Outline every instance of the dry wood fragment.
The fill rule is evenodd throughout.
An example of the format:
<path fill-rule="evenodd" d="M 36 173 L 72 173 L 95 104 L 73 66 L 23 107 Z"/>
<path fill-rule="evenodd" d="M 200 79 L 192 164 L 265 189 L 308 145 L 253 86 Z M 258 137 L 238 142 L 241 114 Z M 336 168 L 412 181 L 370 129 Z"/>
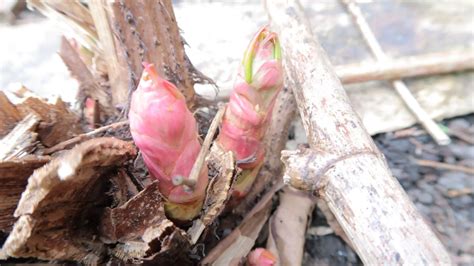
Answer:
<path fill-rule="evenodd" d="M 19 112 L 16 108 L 14 104 L 11 103 L 7 97 L 4 92 L 0 91 L 0 137 L 2 137 L 8 134 L 22 118 L 23 118 Z"/>
<path fill-rule="evenodd" d="M 75 113 L 71 112 L 66 104 L 59 98 L 57 99 L 55 104 L 50 104 L 38 98 L 30 97 L 17 105 L 17 109 L 23 117 L 27 116 L 29 114 L 35 114 L 41 121 L 37 127 L 38 138 L 45 147 L 50 147 L 75 135 L 82 133 L 78 123 L 79 118 Z"/>
<path fill-rule="evenodd" d="M 38 135 L 35 130 L 39 122 L 39 118 L 35 114 L 30 114 L 20 121 L 11 132 L 0 140 L 0 161 L 6 160 L 17 159 L 21 158 L 28 154 L 34 149 L 37 142 L 37 137 Z"/>
<path fill-rule="evenodd" d="M 52 154 L 52 153 L 66 149 L 84 140 L 86 140 L 97 134 L 104 132 L 110 129 L 114 129 L 123 126 L 128 125 L 128 120 L 126 121 L 121 121 L 117 122 L 107 125 L 101 127 L 93 130 L 89 132 L 81 134 L 69 139 L 59 143 L 52 147 L 43 150 L 43 154 Z"/>
<path fill-rule="evenodd" d="M 300 112 L 311 149 L 283 153 L 282 159 L 286 165 L 285 180 L 296 187 L 314 192 L 325 200 L 364 263 L 370 265 L 393 264 L 451 264 L 450 257 L 441 243 L 425 222 L 396 180 L 391 174 L 382 154 L 378 150 L 351 106 L 343 88 L 322 48 L 312 34 L 299 3 L 293 0 L 266 1 L 267 9 L 274 27 L 279 34 L 282 46 L 284 64 L 289 81 L 289 85 L 293 90 Z"/>
<path fill-rule="evenodd" d="M 48 162 L 51 158 L 47 157 L 26 156 L 20 159 L 5 161 L 0 162 L 0 231 L 10 232 L 13 225 L 16 219 L 13 215 L 21 196 L 21 194 L 24 190 L 27 184 L 28 179 L 35 169 L 39 168 Z"/>
<path fill-rule="evenodd" d="M 12 257 L 34 257 L 46 260 L 74 260 L 89 263 L 98 263 L 101 255 L 105 250 L 103 244 L 96 239 L 96 222 L 101 211 L 107 204 L 108 175 L 116 168 L 136 155 L 136 150 L 131 143 L 112 138 L 97 138 L 81 144 L 63 154 L 37 170 L 33 174 L 28 180 L 28 184 L 15 211 L 15 215 L 18 219 L 2 248 L 5 254 Z"/>
<path fill-rule="evenodd" d="M 173 223 L 167 219 L 164 213 L 164 203 L 163 198 L 159 191 L 157 182 L 155 181 L 138 194 L 122 205 L 116 208 L 107 208 L 104 213 L 101 219 L 100 229 L 102 240 L 108 243 L 125 242 L 130 240 L 139 241 L 143 238 L 147 239 L 147 235 L 152 232 L 157 235 L 143 242 L 148 243 L 155 238 L 160 238 L 163 233 L 169 228 L 174 227 Z M 145 254 L 146 250 L 142 252 Z"/>
<path fill-rule="evenodd" d="M 72 47 L 68 40 L 62 36 L 60 49 L 59 54 L 64 63 L 69 70 L 72 76 L 78 81 L 79 85 L 79 93 L 84 99 L 85 101 L 85 97 L 90 97 L 94 100 L 97 100 L 106 114 L 112 115 L 113 111 L 109 95 L 107 93 L 104 87 L 100 86 L 97 80 L 87 67 L 80 57 L 76 50 Z"/>
<path fill-rule="evenodd" d="M 396 91 L 407 106 L 417 119 L 425 128 L 435 141 L 440 145 L 448 145 L 451 141 L 448 135 L 442 131 L 440 127 L 436 124 L 420 105 L 402 80 L 393 80 L 392 84 Z M 377 61 L 385 63 L 389 60 L 387 56 L 382 49 L 374 34 L 362 14 L 358 6 L 351 0 L 341 0 L 346 6 L 348 11 L 352 16 L 364 39 Z"/>
<path fill-rule="evenodd" d="M 245 217 L 238 227 L 233 230 L 227 237 L 220 241 L 218 245 L 212 249 L 206 257 L 201 262 L 202 265 L 239 265 L 243 258 L 245 258 L 252 248 L 262 228 L 270 214 L 272 199 L 273 195 L 282 188 L 282 183 L 281 182 L 274 184 L 271 188 L 251 210 Z"/>
<path fill-rule="evenodd" d="M 200 218 L 194 221 L 192 227 L 188 230 L 191 240 L 191 244 L 195 244 L 201 235 L 205 228 L 212 224 L 219 215 L 221 214 L 225 207 L 231 196 L 234 177 L 237 176 L 234 156 L 231 151 L 226 151 L 215 142 L 207 158 L 209 168 L 212 176 L 206 191 L 206 198 L 203 205 L 204 211 Z"/>
<path fill-rule="evenodd" d="M 127 101 L 128 91 L 130 86 L 127 73 L 125 62 L 120 62 L 119 58 L 121 55 L 114 39 L 114 30 L 112 26 L 113 24 L 108 14 L 110 10 L 109 2 L 102 0 L 89 0 L 89 9 L 95 25 L 106 64 L 108 76 L 111 87 L 111 92 L 113 105 L 119 105 L 124 103 Z"/>
<path fill-rule="evenodd" d="M 93 24 L 92 18 L 86 7 L 82 4 L 80 0 L 61 1 L 55 0 L 27 0 L 29 6 L 33 7 L 46 16 L 50 18 L 64 23 L 72 28 L 77 35 L 81 37 L 81 42 L 86 45 L 96 53 L 101 52 L 97 42 L 98 39 L 94 23 Z"/>
<path fill-rule="evenodd" d="M 174 256 L 181 255 L 185 252 L 190 245 L 189 241 L 189 237 L 185 232 L 174 225 L 165 215 L 164 205 L 165 201 L 159 191 L 158 182 L 155 181 L 135 196 L 122 205 L 115 208 L 107 208 L 103 214 L 100 223 L 100 234 L 102 241 L 116 245 L 111 252 L 117 257 L 126 262 L 140 262 L 159 263 L 165 261 L 173 260 Z M 161 242 L 161 247 L 155 244 Z"/>
<path fill-rule="evenodd" d="M 391 80 L 412 77 L 416 77 L 454 72 L 474 69 L 474 54 L 470 51 L 452 51 L 450 52 L 444 52 L 404 57 L 392 59 L 387 61 L 371 63 L 365 63 L 336 66 L 335 71 L 343 84 L 356 83 L 377 80 Z"/>
<path fill-rule="evenodd" d="M 267 242 L 267 249 L 277 257 L 277 265 L 302 265 L 307 224 L 311 215 L 315 203 L 314 199 L 307 192 L 299 191 L 291 187 L 285 187 L 279 194 L 280 203 L 277 209 L 270 219 L 269 224 L 269 234 Z"/>

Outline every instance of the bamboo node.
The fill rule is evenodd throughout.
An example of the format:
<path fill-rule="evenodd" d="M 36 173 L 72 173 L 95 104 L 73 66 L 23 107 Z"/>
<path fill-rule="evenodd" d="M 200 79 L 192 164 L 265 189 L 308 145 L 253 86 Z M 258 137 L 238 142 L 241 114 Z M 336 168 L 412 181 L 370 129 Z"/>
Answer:
<path fill-rule="evenodd" d="M 285 166 L 285 170 L 283 178 L 284 183 L 292 186 L 297 189 L 309 191 L 314 191 L 315 196 L 321 196 L 324 189 L 328 181 L 326 173 L 333 168 L 340 162 L 357 156 L 366 155 L 372 155 L 378 157 L 384 156 L 379 152 L 368 148 L 352 151 L 346 154 L 337 154 L 324 151 L 305 148 L 299 148 L 298 150 L 290 151 L 286 150 L 282 151 L 281 159 Z"/>

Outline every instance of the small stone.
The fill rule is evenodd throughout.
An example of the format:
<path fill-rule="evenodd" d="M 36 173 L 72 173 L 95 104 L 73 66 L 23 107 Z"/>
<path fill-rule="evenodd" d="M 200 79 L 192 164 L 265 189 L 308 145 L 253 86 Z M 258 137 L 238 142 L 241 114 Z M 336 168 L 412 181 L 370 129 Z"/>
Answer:
<path fill-rule="evenodd" d="M 461 159 L 474 159 L 474 146 L 458 144 L 451 144 L 449 147 L 455 156 Z"/>
<path fill-rule="evenodd" d="M 426 217 L 429 217 L 430 213 L 430 208 L 425 205 L 421 203 L 417 202 L 416 204 L 415 202 L 415 205 L 417 209 L 420 213 Z"/>
<path fill-rule="evenodd" d="M 418 189 L 409 189 L 411 190 L 407 190 L 407 193 L 410 199 L 414 202 L 416 202 L 418 199 L 418 195 L 422 192 Z"/>
<path fill-rule="evenodd" d="M 446 189 L 459 190 L 467 186 L 468 182 L 470 181 L 466 180 L 469 178 L 466 174 L 458 172 L 449 172 L 445 173 L 441 178 L 440 177 L 437 183 L 442 187 Z"/>
<path fill-rule="evenodd" d="M 471 204 L 473 200 L 471 195 L 463 195 L 463 196 L 452 198 L 450 201 L 453 206 L 457 208 L 463 208 L 467 207 Z"/>
<path fill-rule="evenodd" d="M 460 130 L 467 129 L 470 127 L 470 123 L 465 119 L 461 118 L 457 119 L 455 119 L 449 122 L 448 125 L 449 128 L 456 129 Z"/>
<path fill-rule="evenodd" d="M 417 197 L 420 202 L 426 204 L 432 204 L 433 202 L 433 196 L 430 194 L 426 192 L 421 192 Z"/>

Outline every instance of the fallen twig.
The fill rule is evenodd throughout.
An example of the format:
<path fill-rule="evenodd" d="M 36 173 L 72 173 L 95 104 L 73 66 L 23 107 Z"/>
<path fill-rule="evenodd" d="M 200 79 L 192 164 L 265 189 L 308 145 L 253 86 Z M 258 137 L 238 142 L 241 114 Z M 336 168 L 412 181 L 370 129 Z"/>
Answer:
<path fill-rule="evenodd" d="M 472 70 L 474 67 L 474 55 L 468 51 L 448 51 L 436 53 L 423 54 L 405 57 L 393 58 L 383 62 L 376 62 L 341 65 L 335 67 L 335 72 L 343 84 L 351 84 L 379 80 L 391 80 L 412 77 L 419 77 L 440 74 L 444 74 L 459 71 Z M 223 101 L 228 100 L 231 90 L 221 89 L 217 98 L 218 100 Z"/>
<path fill-rule="evenodd" d="M 416 159 L 414 161 L 417 165 L 427 167 L 449 170 L 463 172 L 469 174 L 474 175 L 474 168 L 464 166 L 460 165 L 451 164 L 440 162 L 430 160 Z"/>
<path fill-rule="evenodd" d="M 392 85 L 410 110 L 433 138 L 439 145 L 448 145 L 451 141 L 448 135 L 442 131 L 442 129 L 437 125 L 420 105 L 402 80 L 393 80 Z M 346 6 L 348 11 L 353 17 L 365 41 L 369 47 L 372 53 L 379 62 L 384 63 L 389 62 L 389 59 L 382 49 L 374 34 L 362 14 L 358 6 L 350 0 L 341 0 Z"/>
<path fill-rule="evenodd" d="M 469 144 L 474 145 L 474 138 L 473 136 L 458 129 L 452 128 L 448 128 L 448 134 L 457 138 Z"/>
<path fill-rule="evenodd" d="M 183 179 L 183 183 L 193 189 L 196 184 L 207 155 L 209 152 L 212 141 L 218 128 L 223 116 L 225 111 L 225 107 L 220 107 L 213 120 L 209 128 L 206 136 L 203 142 L 199 153 L 189 175 L 189 179 Z"/>
<path fill-rule="evenodd" d="M 342 83 L 346 84 L 364 82 L 376 80 L 392 80 L 410 77 L 415 77 L 447 73 L 458 71 L 469 70 L 474 68 L 474 54 L 469 50 L 467 51 L 456 51 L 427 54 L 396 58 L 381 62 L 353 64 L 347 65 L 336 66 L 335 70 Z"/>
<path fill-rule="evenodd" d="M 75 137 L 62 142 L 50 148 L 48 148 L 43 150 L 43 154 L 51 154 L 58 151 L 63 150 L 70 146 L 78 143 L 89 138 L 94 135 L 105 131 L 109 129 L 113 129 L 118 127 L 123 126 L 128 124 L 128 121 L 119 121 L 96 129 L 86 133 L 82 134 L 79 135 Z"/>

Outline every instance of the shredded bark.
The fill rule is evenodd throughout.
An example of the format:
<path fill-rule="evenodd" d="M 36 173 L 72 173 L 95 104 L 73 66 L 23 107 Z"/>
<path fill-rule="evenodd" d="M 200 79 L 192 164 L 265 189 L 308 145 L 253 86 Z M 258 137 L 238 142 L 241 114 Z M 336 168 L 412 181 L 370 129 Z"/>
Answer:
<path fill-rule="evenodd" d="M 69 110 L 68 106 L 60 99 L 58 98 L 55 104 L 50 104 L 40 99 L 32 97 L 30 97 L 16 106 L 21 116 L 24 117 L 29 114 L 35 114 L 41 121 L 37 127 L 38 138 L 45 147 L 50 147 L 60 142 L 70 138 L 82 132 L 79 126 L 79 117 Z"/>
<path fill-rule="evenodd" d="M 50 158 L 48 157 L 29 156 L 19 159 L 0 162 L 0 231 L 10 232 L 16 219 L 13 215 L 19 201 L 22 193 L 27 185 L 28 177 L 32 174 L 34 170 L 49 162 Z"/>
<path fill-rule="evenodd" d="M 0 91 L 0 137 L 2 137 L 8 134 L 23 117 L 22 116 L 16 108 L 16 106 L 10 102 L 6 95 L 5 96 L 4 92 Z"/>
<path fill-rule="evenodd" d="M 3 247 L 3 252 L 12 257 L 34 257 L 47 260 L 73 260 L 88 263 L 98 263 L 105 250 L 103 245 L 97 238 L 96 226 L 99 212 L 100 214 L 104 207 L 110 204 L 110 198 L 106 196 L 108 177 L 112 170 L 126 162 L 136 155 L 135 148 L 131 143 L 112 138 L 98 138 L 83 143 L 59 156 L 33 173 L 23 194 L 14 215 L 19 217 Z"/>

